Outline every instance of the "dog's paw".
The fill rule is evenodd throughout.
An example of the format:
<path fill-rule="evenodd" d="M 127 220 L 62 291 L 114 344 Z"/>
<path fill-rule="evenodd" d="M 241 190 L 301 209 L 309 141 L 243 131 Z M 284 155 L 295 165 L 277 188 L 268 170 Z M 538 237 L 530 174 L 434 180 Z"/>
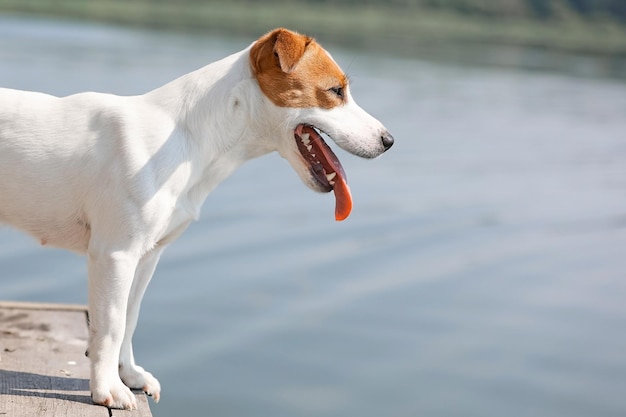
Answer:
<path fill-rule="evenodd" d="M 137 409 L 137 404 L 135 396 L 127 386 L 119 379 L 118 380 L 109 384 L 96 384 L 92 389 L 92 400 L 97 404 L 105 406 L 109 408 L 120 409 L 133 410 Z"/>
<path fill-rule="evenodd" d="M 158 403 L 161 389 L 159 381 L 149 372 L 145 371 L 142 367 L 134 365 L 136 366 L 120 366 L 120 377 L 125 385 L 133 389 L 141 389 L 148 395 L 153 397 L 154 401 Z"/>

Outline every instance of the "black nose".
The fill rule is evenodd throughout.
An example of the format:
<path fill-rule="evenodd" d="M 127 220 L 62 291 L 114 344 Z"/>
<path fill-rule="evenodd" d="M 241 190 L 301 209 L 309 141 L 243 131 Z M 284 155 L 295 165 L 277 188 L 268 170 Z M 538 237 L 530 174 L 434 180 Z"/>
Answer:
<path fill-rule="evenodd" d="M 392 135 L 388 132 L 386 132 L 381 136 L 381 140 L 383 145 L 385 149 L 385 151 L 389 149 L 394 143 L 394 139 Z"/>

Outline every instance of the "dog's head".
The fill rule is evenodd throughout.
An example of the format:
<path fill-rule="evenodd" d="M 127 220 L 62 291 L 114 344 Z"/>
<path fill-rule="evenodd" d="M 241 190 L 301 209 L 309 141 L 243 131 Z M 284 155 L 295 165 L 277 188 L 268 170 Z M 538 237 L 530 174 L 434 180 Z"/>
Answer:
<path fill-rule="evenodd" d="M 352 202 L 344 171 L 338 159 L 322 137 L 323 132 L 339 146 L 350 153 L 367 158 L 376 158 L 392 146 L 394 139 L 381 123 L 358 106 L 350 94 L 348 78 L 329 54 L 312 38 L 283 29 L 277 29 L 260 38 L 250 49 L 250 62 L 253 74 L 272 111 L 273 132 L 276 136 L 278 152 L 287 159 L 306 185 L 315 191 L 326 192 L 334 190 L 336 198 L 336 220 L 343 220 L 350 214 Z"/>

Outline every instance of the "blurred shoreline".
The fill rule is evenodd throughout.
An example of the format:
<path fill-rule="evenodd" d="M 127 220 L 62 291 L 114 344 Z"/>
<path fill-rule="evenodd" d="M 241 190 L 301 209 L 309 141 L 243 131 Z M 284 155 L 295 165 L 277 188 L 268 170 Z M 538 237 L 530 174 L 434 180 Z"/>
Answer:
<path fill-rule="evenodd" d="M 320 1 L 282 1 L 250 2 L 241 0 L 223 1 L 205 1 L 191 0 L 172 2 L 153 0 L 110 0 L 88 1 L 66 0 L 0 0 L 0 13 L 20 14 L 77 19 L 148 28 L 230 35 L 256 36 L 278 26 L 285 26 L 314 36 L 323 41 L 366 50 L 374 49 L 409 58 L 420 56 L 429 49 L 448 48 L 462 50 L 464 46 L 499 47 L 507 46 L 552 51 L 563 54 L 580 54 L 593 56 L 626 58 L 626 24 L 622 20 L 602 14 L 591 16 L 563 12 L 549 19 L 520 14 L 494 15 L 490 9 L 471 13 L 450 7 L 431 8 L 414 6 L 398 6 L 397 2 L 366 2 L 352 4 L 346 0 L 331 3 Z"/>

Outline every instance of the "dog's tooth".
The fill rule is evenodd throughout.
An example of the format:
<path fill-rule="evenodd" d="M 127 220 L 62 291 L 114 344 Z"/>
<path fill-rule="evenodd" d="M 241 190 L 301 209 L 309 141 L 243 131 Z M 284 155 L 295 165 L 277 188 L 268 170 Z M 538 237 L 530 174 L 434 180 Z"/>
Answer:
<path fill-rule="evenodd" d="M 331 173 L 326 175 L 326 177 L 330 183 L 337 175 L 336 172 L 333 172 Z"/>
<path fill-rule="evenodd" d="M 306 147 L 309 152 L 312 150 L 312 145 L 308 145 L 307 143 Z"/>
<path fill-rule="evenodd" d="M 310 134 L 308 133 L 303 133 L 300 137 L 302 142 L 307 146 L 310 141 Z"/>

